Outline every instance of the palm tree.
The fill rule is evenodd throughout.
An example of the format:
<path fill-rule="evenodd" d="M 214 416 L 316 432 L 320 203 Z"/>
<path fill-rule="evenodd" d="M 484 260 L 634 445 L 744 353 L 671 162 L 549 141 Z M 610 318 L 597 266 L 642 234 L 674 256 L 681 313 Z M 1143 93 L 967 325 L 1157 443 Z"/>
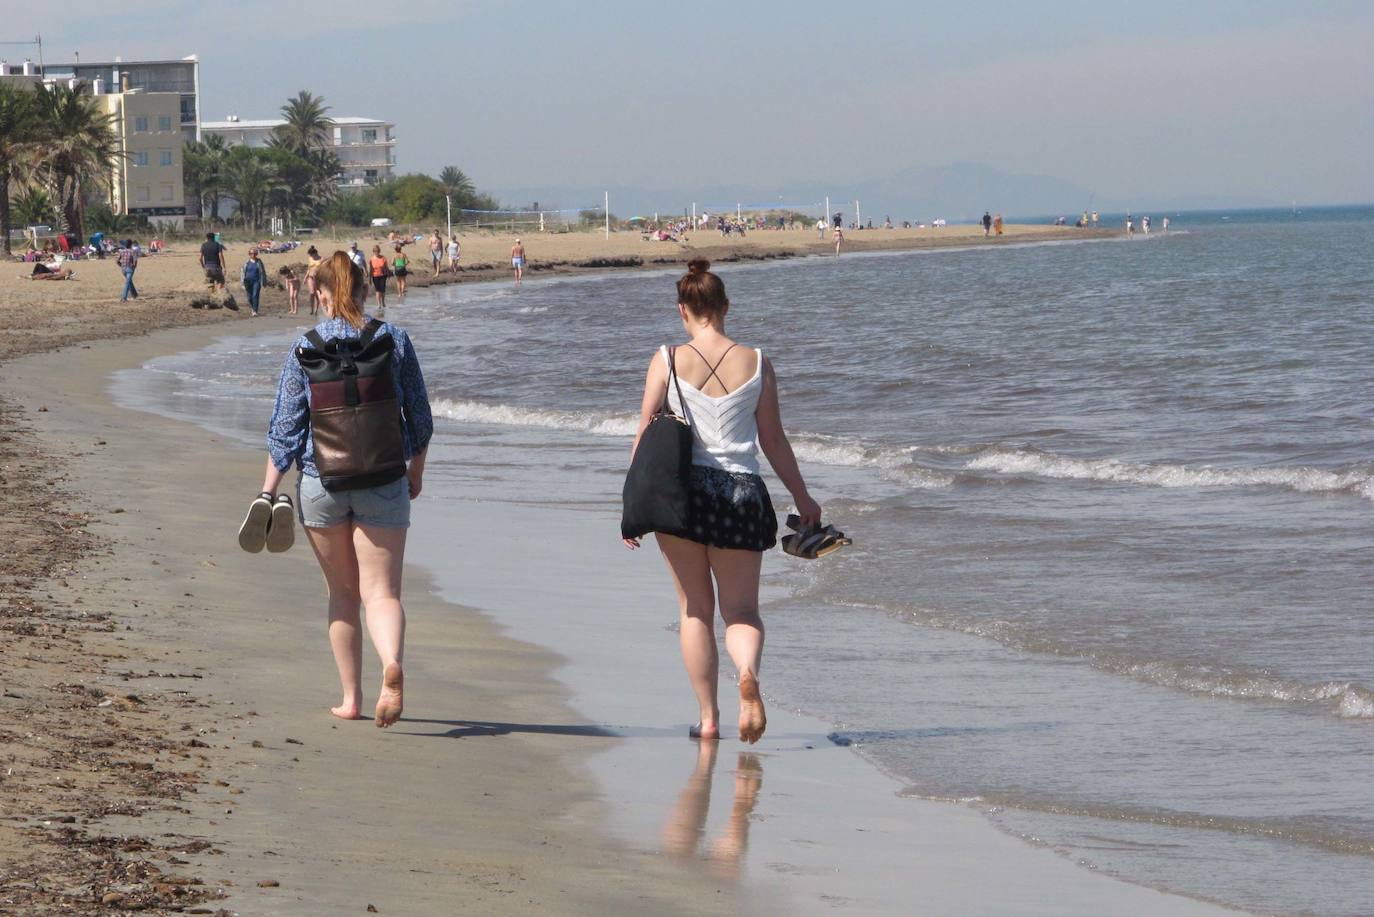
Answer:
<path fill-rule="evenodd" d="M 55 220 L 56 215 L 49 197 L 42 189 L 34 186 L 28 186 L 13 196 L 9 202 L 11 218 L 17 225 L 26 226 L 49 223 Z"/>
<path fill-rule="evenodd" d="M 207 212 L 212 220 L 218 220 L 219 198 L 224 189 L 224 168 L 231 149 L 222 135 L 210 134 L 202 141 L 187 142 L 183 163 L 186 184 L 193 189 L 201 201 L 202 213 Z M 208 198 L 210 207 L 204 206 Z"/>
<path fill-rule="evenodd" d="M 24 183 L 31 176 L 31 162 L 30 155 L 39 135 L 36 100 L 33 92 L 11 83 L 0 82 L 0 247 L 6 255 L 11 254 L 10 182 Z"/>
<path fill-rule="evenodd" d="M 100 112 L 94 99 L 84 93 L 84 84 L 78 83 L 74 86 L 55 85 L 38 91 L 37 95 L 43 129 L 42 144 L 49 188 L 57 208 L 61 228 L 74 231 L 79 238 L 84 238 L 84 212 L 86 192 L 106 183 L 117 160 L 123 156 L 112 124 L 113 116 Z"/>
<path fill-rule="evenodd" d="M 439 181 L 446 195 L 451 195 L 461 203 L 465 202 L 473 196 L 476 190 L 473 182 L 462 170 L 455 166 L 449 165 L 442 170 L 439 177 Z"/>
<path fill-rule="evenodd" d="M 275 165 L 262 155 L 260 151 L 244 147 L 234 149 L 225 166 L 224 175 L 226 190 L 238 203 L 240 213 L 246 226 L 257 228 L 262 224 L 266 209 L 274 193 L 283 188 L 285 184 Z"/>
<path fill-rule="evenodd" d="M 304 155 L 311 151 L 327 147 L 333 122 L 326 116 L 329 109 L 322 97 L 316 96 L 306 90 L 302 90 L 279 110 L 287 123 L 278 127 L 275 132 L 281 144 L 299 155 Z"/>

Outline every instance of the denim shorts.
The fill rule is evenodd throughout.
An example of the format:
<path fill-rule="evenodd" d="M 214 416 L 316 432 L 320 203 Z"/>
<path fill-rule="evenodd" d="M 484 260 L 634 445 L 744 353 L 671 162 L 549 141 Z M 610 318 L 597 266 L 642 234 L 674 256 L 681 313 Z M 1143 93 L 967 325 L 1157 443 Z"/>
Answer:
<path fill-rule="evenodd" d="M 297 487 L 298 518 L 303 525 L 310 528 L 324 528 L 350 521 L 362 525 L 381 527 L 407 528 L 410 523 L 410 500 L 407 477 L 378 487 L 332 492 L 325 490 L 319 478 L 301 473 Z"/>

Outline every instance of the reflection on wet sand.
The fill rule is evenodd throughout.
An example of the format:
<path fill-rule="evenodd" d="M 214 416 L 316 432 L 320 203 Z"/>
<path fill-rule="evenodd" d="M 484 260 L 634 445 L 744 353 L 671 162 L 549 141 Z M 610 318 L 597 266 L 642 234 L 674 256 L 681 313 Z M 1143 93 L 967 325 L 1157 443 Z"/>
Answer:
<path fill-rule="evenodd" d="M 678 858 L 703 861 L 722 878 L 738 879 L 747 845 L 751 815 L 756 805 L 763 772 L 758 756 L 747 752 L 740 752 L 735 770 L 734 800 L 730 818 L 716 839 L 706 844 L 706 825 L 710 807 L 712 786 L 719 741 L 701 741 L 697 743 L 697 762 L 674 807 L 670 810 L 663 832 L 663 847 L 666 852 Z"/>

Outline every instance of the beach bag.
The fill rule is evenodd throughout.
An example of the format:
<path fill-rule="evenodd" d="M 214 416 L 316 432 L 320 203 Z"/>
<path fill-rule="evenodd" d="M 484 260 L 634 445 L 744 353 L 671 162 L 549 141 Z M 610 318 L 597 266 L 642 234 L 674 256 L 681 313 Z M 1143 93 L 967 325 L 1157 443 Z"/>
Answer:
<path fill-rule="evenodd" d="M 688 533 L 691 502 L 688 483 L 692 455 L 693 435 L 689 421 L 671 411 L 666 387 L 663 402 L 640 438 L 623 486 L 621 532 L 623 538 L 639 538 L 651 532 L 679 535 Z M 669 348 L 668 359 L 671 379 L 679 394 L 679 403 L 685 405 L 675 371 L 674 349 Z"/>
<path fill-rule="evenodd" d="M 382 323 L 374 318 L 365 326 L 359 338 L 324 339 L 313 329 L 305 334 L 309 346 L 300 347 L 296 355 L 308 379 L 310 390 L 310 419 L 315 463 L 325 491 L 346 491 L 380 486 L 400 479 L 406 473 L 401 410 L 397 400 L 392 371 L 392 360 L 395 343 L 391 335 L 376 336 Z"/>

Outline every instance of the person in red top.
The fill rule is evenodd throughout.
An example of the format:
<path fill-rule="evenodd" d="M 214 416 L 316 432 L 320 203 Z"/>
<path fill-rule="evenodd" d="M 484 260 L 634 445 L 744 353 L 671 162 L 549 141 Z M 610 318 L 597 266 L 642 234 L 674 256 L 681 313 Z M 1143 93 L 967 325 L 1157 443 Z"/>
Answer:
<path fill-rule="evenodd" d="M 390 268 L 385 257 L 382 256 L 380 245 L 374 245 L 373 254 L 369 261 L 370 274 L 375 293 L 378 311 L 384 310 L 387 278 L 390 272 Z"/>

